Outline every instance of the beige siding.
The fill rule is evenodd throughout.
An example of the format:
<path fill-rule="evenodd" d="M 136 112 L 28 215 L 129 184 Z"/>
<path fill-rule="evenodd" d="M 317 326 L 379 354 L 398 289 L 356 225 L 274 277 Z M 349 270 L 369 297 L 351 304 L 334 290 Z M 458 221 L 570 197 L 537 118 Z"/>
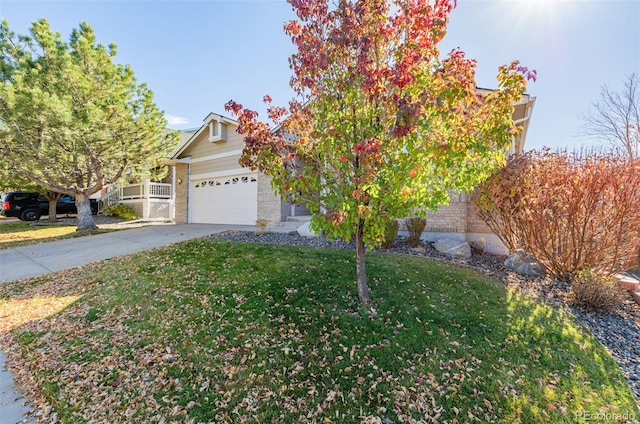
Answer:
<path fill-rule="evenodd" d="M 210 142 L 208 141 L 209 133 L 208 127 L 205 127 L 203 132 L 194 140 L 187 150 L 180 155 L 181 158 L 190 156 L 193 159 L 236 151 L 243 149 L 243 136 L 236 132 L 236 126 L 227 123 L 223 128 L 226 126 L 227 141 Z"/>
<path fill-rule="evenodd" d="M 209 160 L 193 163 L 191 163 L 191 174 L 196 176 L 200 174 L 204 174 L 214 172 L 235 170 L 241 168 L 238 162 L 239 155 L 232 156 Z M 249 172 L 248 168 L 246 172 Z"/>

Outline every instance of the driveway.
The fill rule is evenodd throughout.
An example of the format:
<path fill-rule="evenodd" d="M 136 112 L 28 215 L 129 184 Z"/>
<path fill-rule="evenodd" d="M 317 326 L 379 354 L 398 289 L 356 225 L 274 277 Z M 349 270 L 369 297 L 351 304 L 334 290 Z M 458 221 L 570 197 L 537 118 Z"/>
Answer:
<path fill-rule="evenodd" d="M 245 230 L 252 231 L 256 228 L 252 226 L 240 226 L 216 224 L 166 224 L 162 225 L 152 225 L 89 236 L 0 250 L 0 284 L 15 280 L 33 277 L 65 269 L 75 268 L 89 263 L 146 250 L 230 230 Z M 269 231 L 291 231 L 295 228 L 275 227 Z"/>

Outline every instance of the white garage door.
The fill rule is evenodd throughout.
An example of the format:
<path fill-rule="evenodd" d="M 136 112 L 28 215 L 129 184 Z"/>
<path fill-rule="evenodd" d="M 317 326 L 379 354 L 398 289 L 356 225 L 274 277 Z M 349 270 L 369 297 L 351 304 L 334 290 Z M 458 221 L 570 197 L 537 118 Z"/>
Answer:
<path fill-rule="evenodd" d="M 257 173 L 249 173 L 216 178 L 202 179 L 191 181 L 191 222 L 198 223 L 233 224 L 242 225 L 254 225 L 257 218 Z"/>

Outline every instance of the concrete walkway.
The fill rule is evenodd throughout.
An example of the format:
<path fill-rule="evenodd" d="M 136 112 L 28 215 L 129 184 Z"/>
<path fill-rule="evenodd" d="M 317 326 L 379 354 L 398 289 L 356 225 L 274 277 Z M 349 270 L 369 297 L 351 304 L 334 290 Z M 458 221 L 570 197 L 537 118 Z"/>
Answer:
<path fill-rule="evenodd" d="M 225 225 L 191 224 L 168 225 L 152 225 L 89 236 L 0 250 L 0 283 L 37 276 L 65 269 L 75 268 L 93 262 L 142 251 L 157 247 L 221 232 L 232 229 L 253 230 L 253 226 L 231 226 Z"/>
<path fill-rule="evenodd" d="M 162 224 L 128 229 L 102 234 L 8 249 L 0 250 L 0 284 L 15 280 L 43 275 L 51 272 L 78 267 L 94 262 L 134 253 L 230 230 L 241 230 L 252 231 L 256 228 L 252 226 L 238 226 L 211 224 Z M 0 422 L 9 424 L 20 423 L 31 423 L 36 421 L 29 418 L 22 420 L 30 411 L 25 398 L 15 390 L 12 375 L 5 367 L 6 356 L 0 351 Z M 296 227 L 274 227 L 267 230 L 274 232 L 286 232 L 295 231 Z M 300 223 L 291 223 L 296 226 Z"/>

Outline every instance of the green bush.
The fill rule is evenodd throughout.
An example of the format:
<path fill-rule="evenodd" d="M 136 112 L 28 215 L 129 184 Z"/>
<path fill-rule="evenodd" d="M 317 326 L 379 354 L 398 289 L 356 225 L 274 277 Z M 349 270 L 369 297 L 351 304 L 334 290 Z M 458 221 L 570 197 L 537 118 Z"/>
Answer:
<path fill-rule="evenodd" d="M 601 275 L 586 269 L 579 272 L 573 277 L 571 294 L 573 304 L 581 308 L 602 312 L 610 312 L 618 308 L 623 299 L 622 294 L 622 288 L 615 282 L 611 276 Z"/>
<path fill-rule="evenodd" d="M 103 216 L 109 216 L 118 217 L 128 221 L 139 219 L 139 215 L 131 208 L 123 204 L 120 203 L 115 205 L 109 205 L 102 207 L 100 211 Z"/>
<path fill-rule="evenodd" d="M 412 217 L 405 220 L 409 235 L 406 240 L 411 246 L 417 247 L 420 243 L 420 238 L 423 231 L 426 225 L 426 219 L 417 217 Z"/>
<path fill-rule="evenodd" d="M 394 241 L 397 235 L 399 226 L 397 220 L 394 219 L 387 222 L 385 229 L 383 245 L 384 249 L 392 249 Z"/>

